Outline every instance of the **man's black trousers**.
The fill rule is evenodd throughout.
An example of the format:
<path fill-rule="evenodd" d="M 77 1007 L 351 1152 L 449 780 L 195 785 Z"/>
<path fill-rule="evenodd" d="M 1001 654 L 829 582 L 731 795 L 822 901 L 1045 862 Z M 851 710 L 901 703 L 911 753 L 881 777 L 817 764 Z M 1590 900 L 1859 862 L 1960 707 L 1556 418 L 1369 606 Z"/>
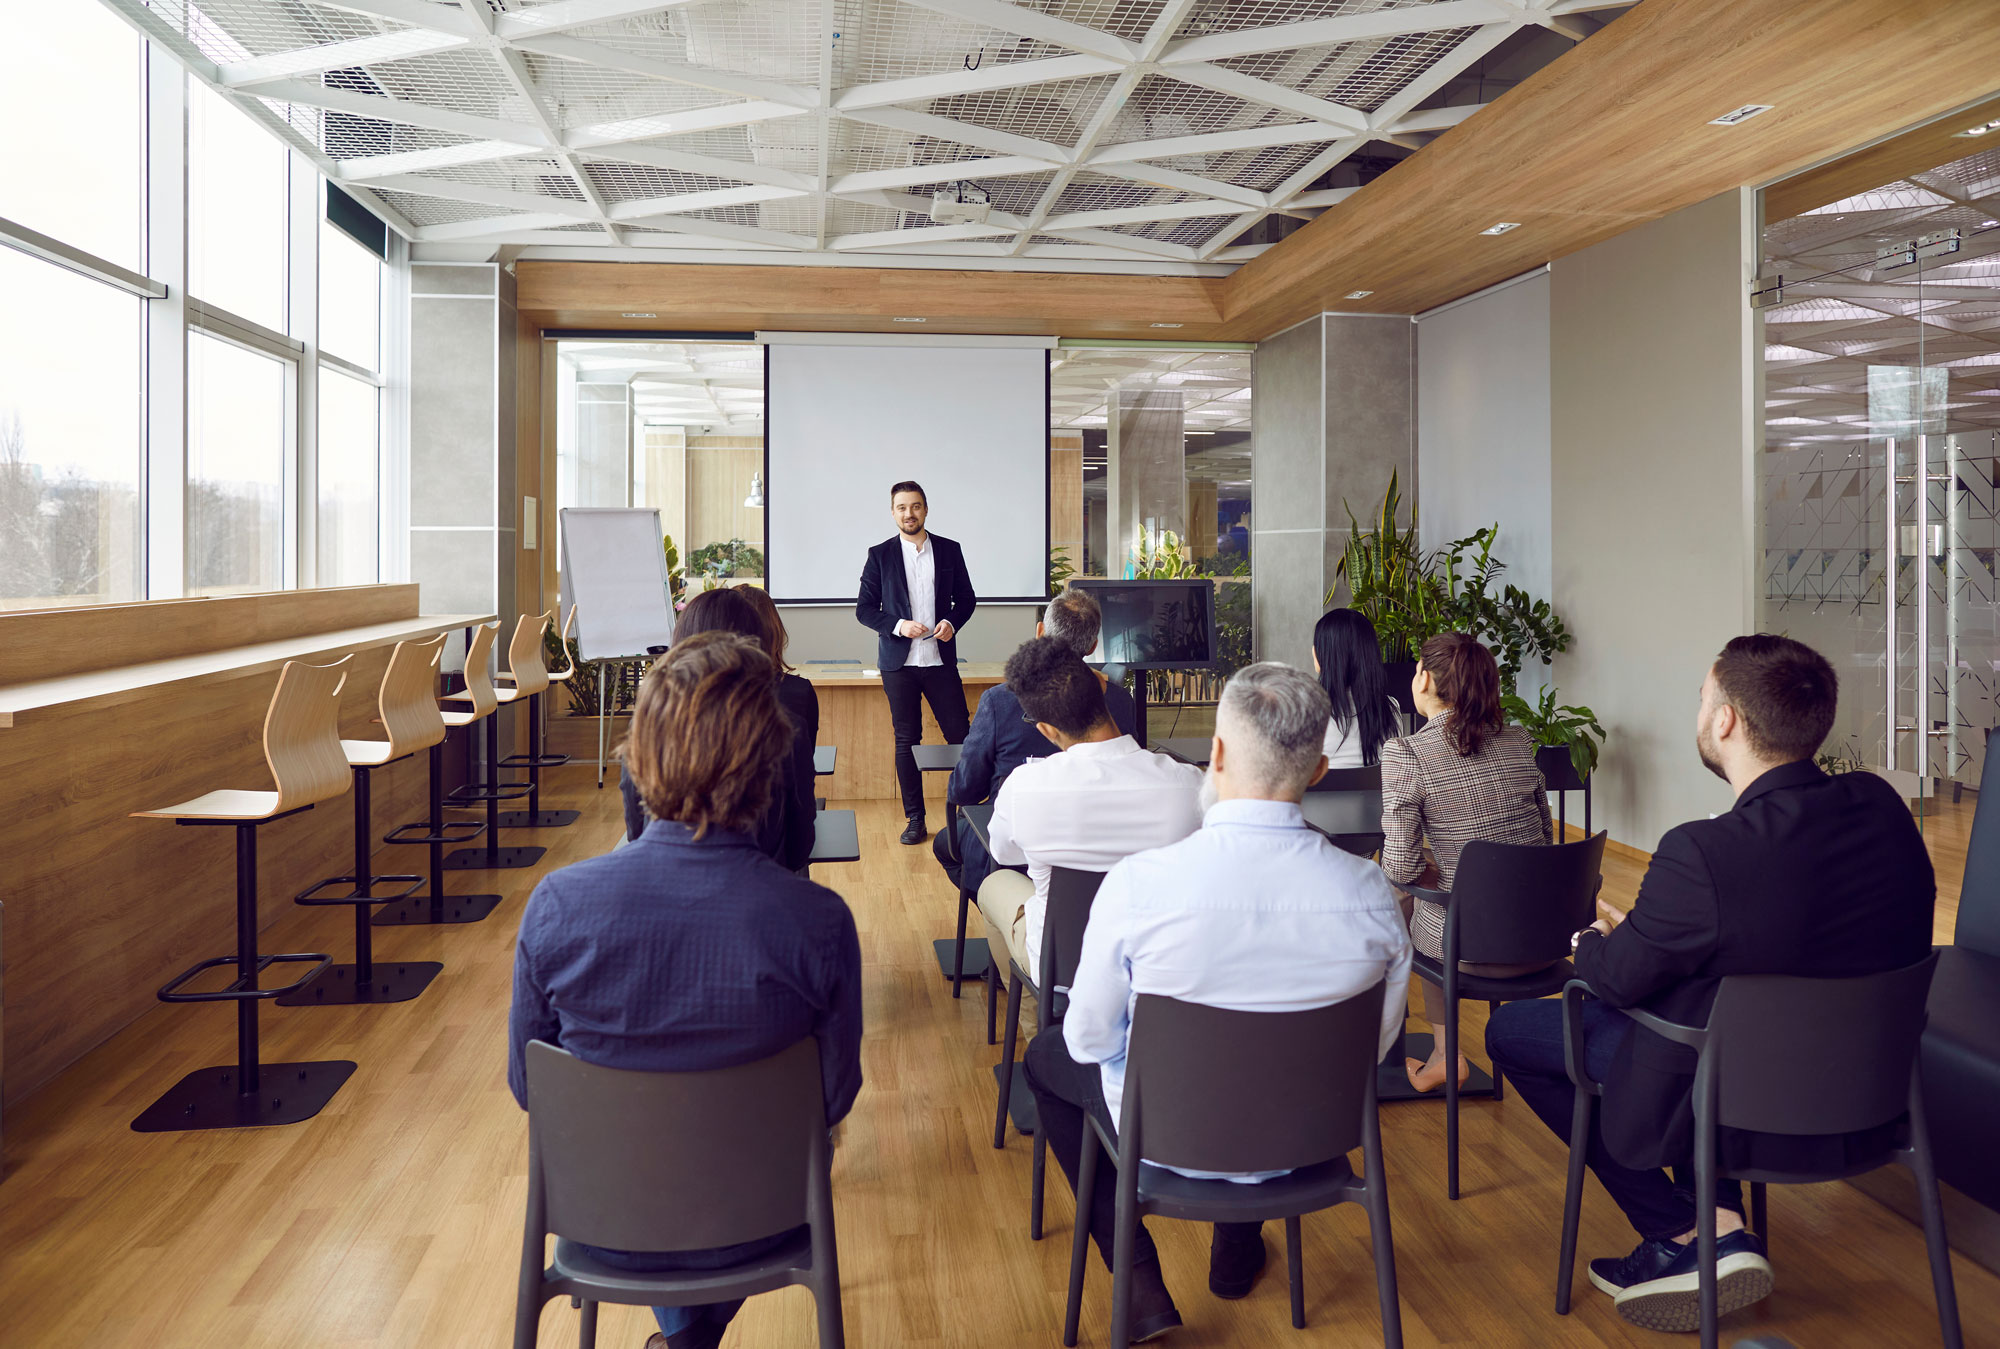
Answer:
<path fill-rule="evenodd" d="M 923 731 L 922 702 L 927 700 L 947 744 L 962 744 L 970 724 L 962 683 L 955 666 L 909 666 L 881 673 L 889 704 L 895 740 L 895 765 L 905 818 L 923 820 L 925 813 L 922 776 L 910 749 L 921 741 Z"/>

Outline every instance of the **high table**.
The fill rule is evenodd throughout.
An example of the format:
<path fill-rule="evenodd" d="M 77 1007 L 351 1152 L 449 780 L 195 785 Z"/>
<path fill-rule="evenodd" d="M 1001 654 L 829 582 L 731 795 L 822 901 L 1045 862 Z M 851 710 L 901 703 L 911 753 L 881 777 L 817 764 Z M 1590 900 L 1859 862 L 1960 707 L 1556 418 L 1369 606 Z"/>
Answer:
<path fill-rule="evenodd" d="M 815 863 L 843 863 L 860 861 L 860 853 L 856 815 L 853 810 L 819 810 L 816 816 L 814 845 L 808 859 L 808 867 Z"/>

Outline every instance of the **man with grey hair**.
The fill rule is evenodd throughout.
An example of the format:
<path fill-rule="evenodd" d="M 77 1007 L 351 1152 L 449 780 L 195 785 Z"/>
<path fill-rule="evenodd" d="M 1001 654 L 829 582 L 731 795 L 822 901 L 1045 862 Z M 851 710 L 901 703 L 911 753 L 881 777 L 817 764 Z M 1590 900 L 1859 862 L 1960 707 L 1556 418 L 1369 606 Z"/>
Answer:
<path fill-rule="evenodd" d="M 947 786 L 947 801 L 957 807 L 997 799 L 1000 788 L 1011 772 L 1027 760 L 1055 755 L 1061 750 L 1036 730 L 1013 691 L 1003 684 L 991 687 L 983 693 Z M 1066 643 L 1081 658 L 1087 658 L 1098 642 L 1102 610 L 1087 590 L 1070 586 L 1053 598 L 1036 627 L 1035 637 L 1054 637 Z M 961 820 L 956 831 L 939 831 L 933 843 L 934 854 L 953 883 L 975 891 L 992 869 L 992 861 L 969 826 Z M 1134 698 L 1124 687 L 1098 676 L 1110 714 L 1121 734 L 1136 734 L 1137 714 Z"/>
<path fill-rule="evenodd" d="M 1109 871 L 1094 902 L 1064 1022 L 1036 1036 L 1026 1055 L 1025 1070 L 1051 1150 L 1074 1186 L 1088 1111 L 1111 1130 L 1119 1117 L 1132 999 L 1144 992 L 1237 1011 L 1286 1012 L 1332 1005 L 1386 982 L 1377 1057 L 1401 1037 L 1412 951 L 1394 891 L 1376 865 L 1341 851 L 1304 822 L 1302 795 L 1326 770 L 1323 746 L 1329 698 L 1314 679 L 1286 666 L 1262 662 L 1231 677 L 1218 707 L 1202 829 L 1180 842 L 1128 857 Z M 1247 1296 L 1266 1259 L 1257 1224 L 1217 1224 L 1211 1245 L 1210 1292 L 1225 1299 Z M 1133 1251 L 1132 1340 L 1137 1343 L 1182 1324 L 1143 1224 Z M 1115 1233 L 1115 1181 L 1099 1176 L 1086 1221 L 1108 1267 Z M 1270 1175 L 1229 1176 L 1252 1183 Z"/>

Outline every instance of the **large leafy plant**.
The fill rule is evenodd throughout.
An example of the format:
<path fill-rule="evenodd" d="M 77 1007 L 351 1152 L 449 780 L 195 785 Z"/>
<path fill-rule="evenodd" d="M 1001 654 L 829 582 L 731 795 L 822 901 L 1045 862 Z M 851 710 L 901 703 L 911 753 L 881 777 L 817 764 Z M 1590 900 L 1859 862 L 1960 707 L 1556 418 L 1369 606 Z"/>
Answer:
<path fill-rule="evenodd" d="M 1411 660 L 1425 638 L 1443 629 L 1439 625 L 1440 588 L 1427 573 L 1426 559 L 1418 542 L 1416 507 L 1411 505 L 1408 526 L 1403 525 L 1398 475 L 1394 471 L 1374 517 L 1365 529 L 1343 501 L 1350 523 L 1349 540 L 1336 572 L 1336 587 L 1327 591 L 1326 604 L 1333 604 L 1339 580 L 1347 582 L 1350 605 L 1371 619 L 1387 661 Z"/>
<path fill-rule="evenodd" d="M 1072 562 L 1067 548 L 1058 546 L 1049 550 L 1047 571 L 1048 593 L 1052 597 L 1060 594 L 1065 587 L 1070 577 L 1076 574 L 1076 568 Z"/>
<path fill-rule="evenodd" d="M 754 577 L 764 575 L 765 558 L 760 549 L 740 539 L 732 539 L 725 542 L 712 543 L 695 550 L 688 560 L 688 568 L 694 574 L 713 580 L 721 580 L 745 576 Z"/>
<path fill-rule="evenodd" d="M 1537 703 L 1532 705 L 1511 692 L 1503 694 L 1502 705 L 1509 719 L 1521 726 L 1538 746 L 1566 748 L 1579 780 L 1587 780 L 1598 762 L 1604 731 L 1590 707 L 1556 704 L 1557 691 L 1551 686 L 1542 691 Z"/>

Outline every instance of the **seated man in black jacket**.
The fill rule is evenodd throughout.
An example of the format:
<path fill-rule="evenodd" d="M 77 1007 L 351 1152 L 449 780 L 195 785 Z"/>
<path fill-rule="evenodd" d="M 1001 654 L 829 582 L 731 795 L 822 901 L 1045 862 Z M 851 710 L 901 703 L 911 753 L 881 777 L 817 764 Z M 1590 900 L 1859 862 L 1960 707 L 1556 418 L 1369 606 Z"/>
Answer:
<path fill-rule="evenodd" d="M 1762 634 L 1729 641 L 1703 681 L 1695 742 L 1702 761 L 1737 793 L 1731 811 L 1677 827 L 1662 838 L 1629 916 L 1619 926 L 1602 919 L 1576 935 L 1575 968 L 1597 996 L 1583 1008 L 1585 1069 L 1605 1087 L 1587 1162 L 1643 1239 L 1628 1257 L 1591 1260 L 1589 1277 L 1627 1319 L 1651 1328 L 1691 1331 L 1699 1328 L 1692 1176 L 1694 1054 L 1633 1024 L 1614 1008 L 1640 1007 L 1679 1024 L 1705 1025 L 1721 977 L 1740 973 L 1846 978 L 1900 968 L 1922 959 L 1931 946 L 1935 887 L 1931 863 L 1907 806 L 1885 780 L 1867 771 L 1829 777 L 1812 762 L 1836 717 L 1837 676 L 1824 656 L 1790 638 Z M 1560 1002 L 1543 1000 L 1505 1004 L 1488 1021 L 1488 1054 L 1543 1121 L 1566 1138 L 1574 1094 L 1564 1068 Z M 1882 1147 L 1879 1135 L 1785 1136 L 1723 1129 L 1717 1154 L 1722 1169 L 1835 1170 L 1845 1158 Z M 1767 1296 L 1773 1277 L 1758 1239 L 1744 1230 L 1739 1188 L 1723 1184 L 1717 1217 L 1720 1310 L 1726 1313 Z"/>
<path fill-rule="evenodd" d="M 947 801 L 960 806 L 996 799 L 1007 776 L 1028 759 L 1048 757 L 1060 752 L 1024 715 L 1019 698 L 1003 682 L 983 692 L 947 788 Z M 1102 615 L 1098 602 L 1085 589 L 1067 588 L 1050 601 L 1034 635 L 1062 639 L 1080 658 L 1087 658 L 1098 644 Z M 933 851 L 951 881 L 975 892 L 992 867 L 991 860 L 968 824 L 960 821 L 955 836 L 941 831 L 934 840 Z M 1121 734 L 1136 735 L 1137 711 L 1133 697 L 1121 684 L 1109 683 L 1099 675 L 1108 709 Z"/>

